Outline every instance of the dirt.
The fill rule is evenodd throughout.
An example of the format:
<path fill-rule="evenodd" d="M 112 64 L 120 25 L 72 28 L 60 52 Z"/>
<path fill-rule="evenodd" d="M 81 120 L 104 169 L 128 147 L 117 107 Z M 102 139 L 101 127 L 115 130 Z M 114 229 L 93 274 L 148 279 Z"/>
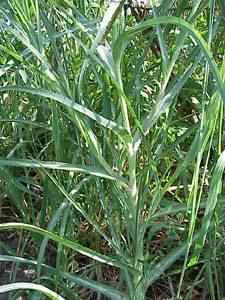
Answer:
<path fill-rule="evenodd" d="M 8 284 L 14 282 L 30 282 L 32 279 L 28 272 L 27 272 L 26 268 L 22 268 L 22 264 L 21 267 L 17 268 L 16 267 L 15 263 L 7 262 L 0 262 L 0 286 L 6 284 Z M 1 240 L 0 249 L 0 255 L 13 255 L 6 250 L 9 249 L 15 252 L 16 254 L 18 242 L 18 238 L 19 237 L 14 234 L 11 235 L 6 233 L 0 233 L 0 242 Z M 8 300 L 10 299 L 8 293 L 0 293 L 0 300 Z M 12 275 L 14 276 L 16 277 L 12 279 Z M 15 270 L 16 270 L 16 274 L 15 275 Z M 24 300 L 22 299 L 20 298 L 20 300 Z"/>

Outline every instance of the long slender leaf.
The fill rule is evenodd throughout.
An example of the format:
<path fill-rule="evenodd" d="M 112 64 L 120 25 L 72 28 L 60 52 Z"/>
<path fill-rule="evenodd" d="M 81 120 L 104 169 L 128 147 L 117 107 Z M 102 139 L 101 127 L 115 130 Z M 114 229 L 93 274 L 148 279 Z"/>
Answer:
<path fill-rule="evenodd" d="M 104 127 L 112 130 L 117 134 L 125 134 L 126 136 L 126 130 L 122 127 L 113 121 L 107 119 L 100 115 L 77 103 L 65 96 L 57 93 L 37 88 L 26 87 L 16 86 L 3 86 L 5 87 L 0 87 L 0 92 L 11 91 L 23 92 L 28 93 L 46 98 L 48 98 L 56 101 L 82 114 L 95 121 L 99 124 Z"/>
<path fill-rule="evenodd" d="M 20 223 L 3 223 L 5 224 L 0 224 L 0 231 L 5 230 L 20 229 L 28 230 L 28 231 L 37 233 L 57 242 L 67 247 L 72 249 L 77 252 L 92 259 L 102 263 L 120 268 L 127 268 L 136 272 L 136 270 L 130 266 L 123 263 L 120 263 L 117 259 L 109 257 L 110 256 L 103 255 L 95 251 L 83 246 L 76 242 L 71 241 L 63 238 L 53 233 L 46 230 L 33 225 L 26 224 Z"/>
<path fill-rule="evenodd" d="M 104 170 L 99 169 L 93 166 L 81 166 L 62 162 L 46 161 L 42 161 L 23 159 L 0 159 L 0 166 L 3 167 L 17 167 L 38 168 L 44 168 L 56 170 L 60 170 L 78 172 L 92 175 L 113 180 L 121 180 L 121 182 L 126 183 L 126 179 L 124 179 L 121 177 L 117 176 L 113 177 L 104 172 Z"/>
<path fill-rule="evenodd" d="M 72 275 L 66 272 L 64 272 L 60 271 L 58 275 L 62 278 L 64 278 L 68 280 L 72 283 L 74 283 L 86 288 L 87 288 L 100 293 L 115 300 L 123 300 L 127 299 L 125 295 L 114 288 L 111 287 L 107 285 L 87 278 L 83 278 L 75 274 Z M 27 264 L 33 266 L 37 266 L 39 262 L 32 260 L 14 256 L 0 255 L 0 262 L 13 262 L 23 264 Z M 54 274 L 54 276 L 57 272 L 57 270 L 56 269 L 45 264 L 41 264 L 42 268 Z"/>
<path fill-rule="evenodd" d="M 50 299 L 55 300 L 65 300 L 65 299 L 53 291 L 41 285 L 30 283 L 20 282 L 22 283 L 14 283 L 0 286 L 0 293 L 6 293 L 11 291 L 20 290 L 18 289 L 27 290 L 25 289 L 37 291 L 46 296 Z"/>

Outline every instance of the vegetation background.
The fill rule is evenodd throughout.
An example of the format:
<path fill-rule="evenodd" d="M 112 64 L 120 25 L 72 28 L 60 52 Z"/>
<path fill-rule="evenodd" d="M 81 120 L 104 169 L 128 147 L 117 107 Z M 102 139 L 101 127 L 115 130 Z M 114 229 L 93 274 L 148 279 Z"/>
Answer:
<path fill-rule="evenodd" d="M 225 61 L 225 4 L 224 0 L 161 0 L 148 2 L 67 0 L 0 0 L 0 256 L 0 299 L 99 299 L 135 300 L 150 299 L 204 299 L 225 300 L 225 213 L 223 174 L 225 163 L 224 141 Z"/>

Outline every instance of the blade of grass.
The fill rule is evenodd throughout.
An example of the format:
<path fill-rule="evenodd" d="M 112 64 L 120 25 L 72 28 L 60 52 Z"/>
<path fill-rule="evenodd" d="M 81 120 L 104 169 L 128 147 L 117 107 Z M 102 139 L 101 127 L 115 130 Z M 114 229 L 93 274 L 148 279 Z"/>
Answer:
<path fill-rule="evenodd" d="M 71 249 L 83 255 L 101 263 L 120 268 L 126 268 L 135 273 L 137 272 L 134 268 L 127 264 L 120 262 L 118 259 L 114 258 L 101 254 L 96 251 L 95 251 L 83 246 L 76 242 L 71 241 L 61 237 L 54 233 L 50 232 L 49 231 L 38 227 L 33 225 L 21 223 L 3 223 L 5 224 L 0 224 L 0 231 L 5 230 L 11 230 L 16 229 L 20 230 L 22 229 L 42 235 Z"/>
<path fill-rule="evenodd" d="M 204 215 L 202 222 L 202 234 L 200 238 L 196 241 L 196 247 L 197 249 L 196 256 L 197 259 L 200 254 L 200 252 L 204 245 L 208 231 L 210 227 L 212 218 L 216 207 L 219 195 L 221 193 L 222 177 L 224 171 L 225 165 L 225 151 L 223 151 L 217 163 L 214 171 L 212 176 L 212 180 L 210 185 L 210 189 L 208 199 L 205 210 Z"/>
<path fill-rule="evenodd" d="M 121 74 L 121 62 L 126 48 L 130 40 L 136 36 L 137 34 L 142 32 L 150 27 L 159 25 L 164 24 L 173 24 L 185 29 L 191 35 L 198 45 L 204 54 L 205 58 L 207 61 L 213 74 L 216 81 L 217 86 L 223 100 L 225 103 L 225 89 L 224 84 L 221 78 L 219 71 L 212 54 L 208 47 L 207 42 L 203 39 L 201 35 L 194 27 L 194 26 L 185 21 L 180 18 L 174 17 L 158 17 L 143 22 L 143 23 L 128 31 L 123 33 L 118 39 L 115 44 L 113 50 L 113 56 L 115 61 L 117 78 L 122 83 Z M 148 125 L 145 132 L 149 132 L 147 131 Z"/>
<path fill-rule="evenodd" d="M 75 102 L 67 97 L 57 93 L 48 91 L 46 90 L 33 88 L 29 87 L 11 86 L 3 86 L 5 87 L 0 87 L 0 92 L 11 91 L 23 92 L 28 93 L 42 97 L 51 99 L 63 104 L 69 108 L 73 109 L 76 111 L 81 113 L 91 119 L 95 121 L 100 125 L 113 131 L 118 135 L 124 134 L 124 132 L 126 136 L 126 129 L 122 127 L 116 123 L 103 117 L 102 116 Z"/>
<path fill-rule="evenodd" d="M 14 283 L 0 286 L 0 294 L 9 292 L 14 291 L 19 289 L 26 290 L 26 289 L 31 290 L 37 291 L 46 296 L 50 299 L 53 300 L 65 300 L 65 299 L 53 291 L 47 288 L 42 285 L 35 284 L 31 283 L 26 283 L 23 282 L 19 283 Z"/>
<path fill-rule="evenodd" d="M 40 248 L 38 255 L 37 262 L 37 277 L 38 283 L 40 283 L 41 267 L 44 260 L 45 253 L 48 242 L 48 238 L 46 237 L 45 237 L 42 242 Z M 56 211 L 51 220 L 48 226 L 47 230 L 49 231 L 53 231 L 54 228 L 61 217 L 61 214 L 62 216 L 64 210 L 67 208 L 68 204 L 65 202 L 63 202 Z"/>
<path fill-rule="evenodd" d="M 39 168 L 46 168 L 56 170 L 61 170 L 68 171 L 79 172 L 96 176 L 109 179 L 112 180 L 118 180 L 126 184 L 126 180 L 121 177 L 117 176 L 113 177 L 109 175 L 102 170 L 95 167 L 89 166 L 83 166 L 75 165 L 67 163 L 50 161 L 41 161 L 25 159 L 0 159 L 0 166 L 3 167 L 18 167 Z"/>
<path fill-rule="evenodd" d="M 98 292 L 102 293 L 101 294 L 116 300 L 123 300 L 127 299 L 125 295 L 124 294 L 109 286 L 105 284 L 89 279 L 76 275 L 72 275 L 66 272 L 59 271 L 58 275 L 62 278 L 64 278 L 72 283 L 74 283 L 78 285 L 92 290 Z M 13 262 L 23 264 L 28 264 L 32 266 L 37 266 L 38 262 L 33 260 L 23 258 L 14 256 L 0 255 L 0 262 Z M 42 268 L 54 274 L 54 276 L 57 272 L 57 270 L 56 269 L 45 264 L 41 264 Z"/>
<path fill-rule="evenodd" d="M 92 53 L 94 53 L 98 46 L 100 44 L 103 42 L 107 35 L 110 31 L 112 26 L 122 7 L 125 1 L 121 0 L 122 1 L 114 1 L 110 2 L 110 4 L 104 16 L 99 28 L 97 32 L 97 34 L 92 44 L 90 51 Z M 82 92 L 82 83 L 84 80 L 85 73 L 88 66 L 88 59 L 86 59 L 83 64 L 81 70 L 79 80 L 79 92 L 82 98 L 83 93 Z"/>
<path fill-rule="evenodd" d="M 189 195 L 188 204 L 188 210 L 191 210 L 191 214 L 190 218 L 189 229 L 188 237 L 189 245 L 186 252 L 185 257 L 184 263 L 177 292 L 177 296 L 179 299 L 180 295 L 182 286 L 186 268 L 188 260 L 189 251 L 192 244 L 192 239 L 194 232 L 196 224 L 198 211 L 200 204 L 202 191 L 205 178 L 205 173 L 207 169 L 207 163 L 209 158 L 212 139 L 211 139 L 209 148 L 208 153 L 208 158 L 206 161 L 205 172 L 204 170 L 203 176 L 202 183 L 200 191 L 199 196 L 198 195 L 199 183 L 201 162 L 202 162 L 204 152 L 205 148 L 204 142 L 201 141 L 202 136 L 199 134 L 199 142 L 202 146 L 198 152 L 196 164 L 193 177 L 191 190 Z M 207 92 L 209 80 L 209 65 L 206 61 L 205 68 L 205 73 L 203 85 L 202 108 L 202 114 L 200 126 L 200 131 L 203 131 L 204 127 L 205 119 L 206 115 L 205 113 L 205 109 L 207 97 Z M 213 30 L 213 26 L 215 9 L 215 4 L 214 0 L 210 2 L 210 16 L 209 25 L 208 42 L 208 46 L 210 50 L 211 48 Z M 213 137 L 216 124 L 216 121 L 212 130 L 212 137 Z"/>

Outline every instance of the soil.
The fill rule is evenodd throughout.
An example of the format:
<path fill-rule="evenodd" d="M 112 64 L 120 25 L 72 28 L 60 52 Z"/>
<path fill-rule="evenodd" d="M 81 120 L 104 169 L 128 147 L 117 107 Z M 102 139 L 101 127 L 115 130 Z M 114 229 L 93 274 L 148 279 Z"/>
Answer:
<path fill-rule="evenodd" d="M 28 272 L 27 272 L 26 268 L 22 269 L 21 267 L 16 269 L 15 267 L 16 267 L 14 263 L 8 262 L 0 262 L 0 286 L 6 284 L 8 284 L 14 282 L 30 282 L 32 279 Z M 14 234 L 2 233 L 0 233 L 0 240 L 2 245 L 0 245 L 0 255 L 9 255 L 13 254 L 7 251 L 7 249 L 16 253 L 18 242 L 18 236 Z M 10 299 L 8 293 L 0 293 L 0 300 L 8 300 Z M 12 279 L 12 275 L 14 276 L 15 274 L 15 278 Z M 20 300 L 24 300 L 26 299 L 22 299 L 20 296 Z M 16 275 L 15 272 L 15 268 L 16 270 Z"/>

